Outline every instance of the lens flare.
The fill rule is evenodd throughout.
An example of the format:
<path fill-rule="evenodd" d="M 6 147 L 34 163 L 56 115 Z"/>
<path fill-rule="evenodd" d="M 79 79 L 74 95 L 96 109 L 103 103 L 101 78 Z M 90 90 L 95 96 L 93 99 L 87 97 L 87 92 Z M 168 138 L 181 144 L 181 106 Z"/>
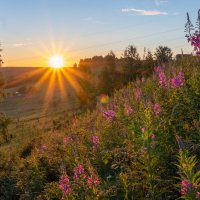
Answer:
<path fill-rule="evenodd" d="M 106 104 L 109 103 L 109 96 L 105 94 L 101 94 L 99 97 L 99 99 L 102 104 Z"/>

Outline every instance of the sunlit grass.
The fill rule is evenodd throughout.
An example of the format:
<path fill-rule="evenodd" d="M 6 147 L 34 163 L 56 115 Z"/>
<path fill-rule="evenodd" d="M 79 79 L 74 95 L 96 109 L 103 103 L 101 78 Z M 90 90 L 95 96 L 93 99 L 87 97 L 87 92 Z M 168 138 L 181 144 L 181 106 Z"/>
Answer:
<path fill-rule="evenodd" d="M 70 101 L 70 96 L 75 93 L 75 96 L 81 99 L 85 99 L 88 95 L 84 88 L 82 84 L 79 84 L 83 81 L 91 84 L 92 80 L 92 76 L 91 78 L 87 73 L 81 72 L 72 68 L 61 67 L 59 68 L 57 64 L 57 67 L 50 67 L 45 69 L 39 76 L 34 84 L 34 88 L 36 88 L 36 91 L 41 93 L 40 101 L 42 102 L 42 107 L 40 111 L 38 114 L 42 116 L 48 114 L 52 107 L 52 105 L 54 109 L 57 109 L 59 103 L 67 102 Z M 37 69 L 40 70 L 41 72 L 41 69 Z"/>

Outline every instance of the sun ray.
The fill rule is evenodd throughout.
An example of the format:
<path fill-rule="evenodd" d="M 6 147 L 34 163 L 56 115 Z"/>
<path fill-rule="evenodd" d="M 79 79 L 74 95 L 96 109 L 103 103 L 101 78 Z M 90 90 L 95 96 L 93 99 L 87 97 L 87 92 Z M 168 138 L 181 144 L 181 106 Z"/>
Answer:
<path fill-rule="evenodd" d="M 38 88 L 42 85 L 42 82 L 43 84 L 45 80 L 48 79 L 52 70 L 53 69 L 48 68 L 44 70 L 47 70 L 35 84 L 35 87 Z"/>
<path fill-rule="evenodd" d="M 83 100 L 87 98 L 88 95 L 86 93 L 75 78 L 73 76 L 69 76 L 71 75 L 66 71 L 65 71 L 62 69 L 61 69 L 65 78 L 66 78 L 66 81 L 67 79 L 69 83 L 72 87 L 76 93 L 79 98 Z"/>
<path fill-rule="evenodd" d="M 76 71 L 73 69 L 69 69 L 69 72 L 72 74 L 74 74 L 72 75 L 82 79 L 83 80 L 88 81 L 86 82 L 92 83 L 93 82 L 92 79 L 93 79 L 92 76 L 89 75 L 85 73 L 80 71 L 81 70 L 76 70 Z"/>
<path fill-rule="evenodd" d="M 47 88 L 46 92 L 44 96 L 44 100 L 43 111 L 45 113 L 47 113 L 47 109 L 50 104 L 54 102 L 55 98 L 54 97 L 55 93 L 54 95 L 55 89 L 56 73 L 56 71 L 52 69 L 51 72 L 51 73 L 49 77 L 50 78 Z"/>
<path fill-rule="evenodd" d="M 67 81 L 68 81 L 75 91 L 76 92 L 78 93 L 81 89 L 80 85 L 77 83 L 77 81 L 70 76 L 69 77 L 69 73 L 68 73 L 62 69 L 62 72 Z"/>
<path fill-rule="evenodd" d="M 9 83 L 7 83 L 5 87 L 7 88 L 22 84 L 22 83 L 27 82 L 27 80 L 33 79 L 37 78 L 37 76 L 44 74 L 44 70 L 46 69 L 43 68 L 37 68 L 30 71 L 31 70 L 29 70 L 21 75 L 15 77 L 13 80 L 9 81 Z"/>
<path fill-rule="evenodd" d="M 67 97 L 66 86 L 64 77 L 62 72 L 62 68 L 61 70 L 57 70 L 58 84 L 58 85 L 60 92 L 60 96 L 62 101 L 66 100 L 67 102 Z"/>

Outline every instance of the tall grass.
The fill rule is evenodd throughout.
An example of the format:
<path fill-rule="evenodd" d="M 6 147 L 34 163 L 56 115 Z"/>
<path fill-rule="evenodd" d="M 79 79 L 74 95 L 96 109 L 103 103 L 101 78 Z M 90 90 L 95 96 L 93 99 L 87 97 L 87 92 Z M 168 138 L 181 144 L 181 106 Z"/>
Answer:
<path fill-rule="evenodd" d="M 152 77 L 139 79 L 120 90 L 115 92 L 113 97 L 98 105 L 96 110 L 84 114 L 68 122 L 62 130 L 44 132 L 37 130 L 38 136 L 29 141 L 28 136 L 34 128 L 27 129 L 26 138 L 16 149 L 8 153 L 9 147 L 0 149 L 0 165 L 1 169 L 0 176 L 0 191 L 1 199 L 126 199 L 175 199 L 179 197 L 186 198 L 189 193 L 183 191 L 185 182 L 188 187 L 189 182 L 194 185 L 193 196 L 198 199 L 200 190 L 199 181 L 192 182 L 186 171 L 191 169 L 184 163 L 192 161 L 192 173 L 198 173 L 200 152 L 199 151 L 200 127 L 200 68 L 199 63 L 193 62 L 189 64 L 184 63 L 180 66 L 175 64 L 168 66 L 160 66 L 156 68 Z M 180 142 L 193 158 L 189 159 L 183 152 L 179 154 Z M 184 181 L 181 186 L 179 178 Z"/>

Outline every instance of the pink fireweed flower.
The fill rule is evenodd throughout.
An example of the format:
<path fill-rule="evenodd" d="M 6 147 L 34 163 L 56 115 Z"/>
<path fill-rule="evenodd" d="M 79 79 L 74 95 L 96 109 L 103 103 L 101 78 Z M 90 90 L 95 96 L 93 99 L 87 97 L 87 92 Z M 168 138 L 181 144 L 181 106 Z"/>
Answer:
<path fill-rule="evenodd" d="M 180 192 L 182 195 L 186 195 L 188 193 L 188 189 L 186 188 L 182 188 Z"/>
<path fill-rule="evenodd" d="M 63 194 L 63 198 L 62 196 L 63 200 L 71 191 L 70 182 L 69 177 L 65 174 L 61 176 L 59 182 L 59 188 L 62 190 Z"/>
<path fill-rule="evenodd" d="M 184 81 L 184 76 L 183 72 L 179 72 L 177 76 L 172 78 L 171 79 L 171 84 L 173 88 L 178 88 L 184 85 L 185 79 Z"/>
<path fill-rule="evenodd" d="M 142 92 L 140 88 L 137 87 L 135 90 L 135 100 L 138 101 L 141 99 Z"/>
<path fill-rule="evenodd" d="M 198 186 L 193 185 L 188 179 L 183 179 L 181 183 L 181 188 L 182 186 L 180 193 L 183 195 L 187 195 L 191 190 L 196 188 Z"/>
<path fill-rule="evenodd" d="M 71 137 L 67 136 L 63 138 L 63 144 L 66 145 L 71 141 Z"/>
<path fill-rule="evenodd" d="M 162 70 L 160 66 L 156 66 L 155 68 L 154 66 L 154 70 L 156 74 L 159 74 Z"/>
<path fill-rule="evenodd" d="M 144 126 L 141 130 L 142 132 L 142 134 L 144 134 L 146 130 Z"/>
<path fill-rule="evenodd" d="M 93 149 L 94 147 L 95 149 L 99 146 L 100 142 L 99 136 L 95 135 L 92 135 L 91 137 L 91 141 L 93 145 Z"/>
<path fill-rule="evenodd" d="M 124 112 L 126 115 L 130 115 L 133 111 L 133 110 L 130 105 L 125 104 L 124 107 Z"/>
<path fill-rule="evenodd" d="M 182 180 L 181 184 L 182 188 L 181 189 L 181 193 L 182 195 L 186 195 L 188 192 L 189 187 L 190 189 L 191 184 L 189 180 L 185 179 L 183 180 Z"/>
<path fill-rule="evenodd" d="M 164 72 L 160 71 L 158 74 L 159 80 L 159 85 L 162 87 L 166 87 L 167 85 L 167 81 L 166 76 Z"/>
<path fill-rule="evenodd" d="M 83 165 L 80 164 L 79 166 L 75 167 L 73 171 L 74 171 L 74 178 L 75 180 L 84 179 L 86 178 L 84 166 L 83 168 Z"/>
<path fill-rule="evenodd" d="M 110 121 L 114 119 L 116 114 L 113 110 L 109 110 L 107 111 L 103 111 L 103 115 L 106 119 L 110 120 Z"/>
<path fill-rule="evenodd" d="M 183 179 L 181 183 L 182 187 L 187 187 L 191 185 L 189 180 L 187 179 Z"/>
<path fill-rule="evenodd" d="M 155 134 L 151 134 L 151 136 L 150 136 L 152 140 L 155 140 Z"/>
<path fill-rule="evenodd" d="M 200 192 L 196 192 L 196 199 L 200 199 Z"/>
<path fill-rule="evenodd" d="M 170 77 L 167 81 L 167 87 L 170 88 L 171 86 L 171 81 Z"/>
<path fill-rule="evenodd" d="M 153 106 L 153 110 L 156 116 L 159 116 L 161 111 L 161 107 L 160 107 L 159 103 L 155 103 Z"/>
<path fill-rule="evenodd" d="M 98 176 L 96 174 L 95 176 L 93 172 L 90 176 L 88 176 L 87 180 L 87 184 L 90 189 L 91 189 L 98 186 L 100 184 L 100 180 Z"/>
<path fill-rule="evenodd" d="M 41 152 L 46 152 L 48 150 L 48 146 L 45 144 L 44 143 L 41 147 Z"/>
<path fill-rule="evenodd" d="M 192 46 L 194 47 L 194 51 L 195 50 L 197 55 L 199 56 L 200 54 L 200 32 L 199 34 L 197 30 L 192 36 L 188 37 L 188 41 L 191 45 Z"/>

